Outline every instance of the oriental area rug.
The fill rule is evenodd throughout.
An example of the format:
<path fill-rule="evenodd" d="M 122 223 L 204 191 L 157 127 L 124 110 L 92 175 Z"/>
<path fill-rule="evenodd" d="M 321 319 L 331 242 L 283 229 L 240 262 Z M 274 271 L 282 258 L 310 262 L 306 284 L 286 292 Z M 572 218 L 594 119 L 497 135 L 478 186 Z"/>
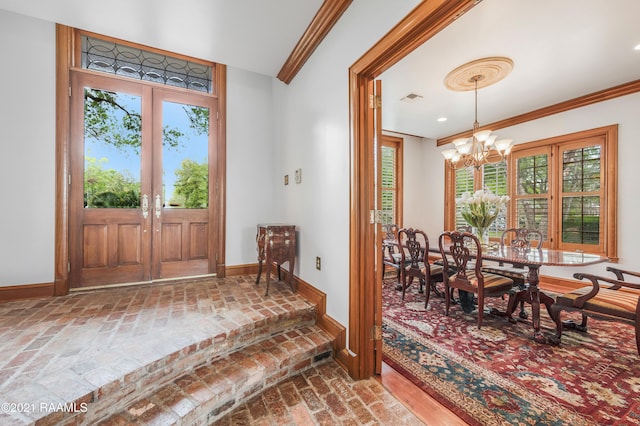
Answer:
<path fill-rule="evenodd" d="M 522 319 L 513 325 L 502 317 L 485 314 L 481 330 L 477 328 L 477 311 L 465 315 L 459 305 L 452 305 L 449 317 L 445 316 L 445 299 L 431 293 L 428 309 L 424 308 L 424 294 L 419 294 L 416 283 L 408 289 L 403 302 L 400 291 L 395 290 L 395 280 L 386 280 L 383 285 L 383 360 L 471 425 L 640 425 L 640 358 L 637 353 L 633 327 L 627 324 L 589 319 L 587 333 L 565 330 L 559 346 L 534 342 L 531 321 Z M 542 306 L 541 325 L 545 335 L 553 334 L 556 327 Z M 488 304 L 502 310 L 506 309 L 506 300 L 487 299 Z M 563 319 L 581 319 L 573 314 L 563 314 Z"/>

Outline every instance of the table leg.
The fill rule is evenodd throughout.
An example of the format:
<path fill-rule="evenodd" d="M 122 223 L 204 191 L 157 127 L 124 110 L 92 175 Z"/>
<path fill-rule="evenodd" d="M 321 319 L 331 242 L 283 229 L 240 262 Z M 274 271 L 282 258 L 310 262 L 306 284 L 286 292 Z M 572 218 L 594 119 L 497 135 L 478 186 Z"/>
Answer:
<path fill-rule="evenodd" d="M 510 321 L 515 322 L 512 317 L 513 313 L 521 300 L 523 300 L 531 305 L 532 309 L 532 323 L 534 331 L 533 339 L 537 342 L 542 343 L 546 343 L 547 339 L 540 330 L 540 303 L 544 304 L 551 317 L 550 308 L 554 301 L 551 297 L 547 295 L 539 289 L 539 265 L 529 265 L 528 270 L 527 281 L 529 285 L 526 289 L 520 291 L 513 297 L 509 299 L 509 303 L 507 311 Z"/>

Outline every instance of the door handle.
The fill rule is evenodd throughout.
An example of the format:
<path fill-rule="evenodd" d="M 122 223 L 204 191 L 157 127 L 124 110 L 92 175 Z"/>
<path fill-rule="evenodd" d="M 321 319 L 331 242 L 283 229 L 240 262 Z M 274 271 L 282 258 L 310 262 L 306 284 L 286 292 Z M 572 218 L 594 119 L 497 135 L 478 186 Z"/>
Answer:
<path fill-rule="evenodd" d="M 161 202 L 161 197 L 158 193 L 155 198 L 155 212 L 156 218 L 160 218 L 161 214 L 162 205 Z"/>
<path fill-rule="evenodd" d="M 149 204 L 148 196 L 147 194 L 143 194 L 142 197 L 142 201 L 141 205 L 142 215 L 145 220 L 148 216 L 148 212 Z"/>

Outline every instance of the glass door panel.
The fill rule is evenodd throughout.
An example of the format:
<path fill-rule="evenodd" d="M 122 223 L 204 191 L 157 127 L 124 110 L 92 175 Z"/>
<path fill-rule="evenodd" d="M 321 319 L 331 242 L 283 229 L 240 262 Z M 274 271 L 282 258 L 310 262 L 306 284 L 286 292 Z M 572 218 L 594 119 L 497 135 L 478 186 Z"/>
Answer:
<path fill-rule="evenodd" d="M 209 160 L 208 156 L 209 144 L 209 108 L 167 101 L 163 101 L 162 106 L 162 187 L 164 208 L 206 209 L 209 204 Z"/>
<path fill-rule="evenodd" d="M 83 196 L 85 208 L 136 208 L 140 207 L 141 189 L 140 185 L 141 175 L 141 151 L 142 135 L 141 120 L 142 98 L 139 96 L 84 87 L 84 187 Z"/>

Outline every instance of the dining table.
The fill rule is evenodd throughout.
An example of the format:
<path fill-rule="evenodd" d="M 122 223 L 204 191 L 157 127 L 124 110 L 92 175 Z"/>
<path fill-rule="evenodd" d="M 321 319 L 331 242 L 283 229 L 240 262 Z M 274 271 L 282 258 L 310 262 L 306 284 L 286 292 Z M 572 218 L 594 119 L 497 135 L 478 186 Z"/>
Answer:
<path fill-rule="evenodd" d="M 539 287 L 539 274 L 541 266 L 579 267 L 609 261 L 607 257 L 596 254 L 586 253 L 579 251 L 567 251 L 545 248 L 513 247 L 509 245 L 497 243 L 490 243 L 481 248 L 483 263 L 485 260 L 524 266 L 527 267 L 527 274 L 524 288 L 519 290 L 509 299 L 506 312 L 492 312 L 508 317 L 509 321 L 516 322 L 512 315 L 519 303 L 523 301 L 531 305 L 532 314 L 533 338 L 536 342 L 546 343 L 547 339 L 540 329 L 540 305 L 544 304 L 550 316 L 550 307 L 555 301 L 552 297 L 543 292 Z M 440 253 L 439 248 L 430 247 L 429 251 Z"/>

